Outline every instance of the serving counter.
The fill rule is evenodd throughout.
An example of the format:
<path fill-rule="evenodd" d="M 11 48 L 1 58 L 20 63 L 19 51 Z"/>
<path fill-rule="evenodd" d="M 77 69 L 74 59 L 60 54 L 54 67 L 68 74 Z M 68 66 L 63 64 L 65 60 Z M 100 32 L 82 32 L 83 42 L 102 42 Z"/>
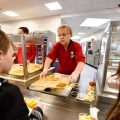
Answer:
<path fill-rule="evenodd" d="M 89 109 L 91 105 L 91 103 L 83 101 L 77 100 L 75 95 L 74 97 L 72 94 L 73 88 L 72 90 L 68 96 L 64 96 L 52 95 L 53 94 L 39 92 L 28 89 L 27 84 L 29 87 L 30 82 L 23 80 L 19 81 L 13 80 L 9 80 L 9 82 L 10 82 L 17 85 L 21 90 L 25 98 L 34 99 L 38 101 L 43 104 L 44 104 L 44 108 L 43 109 L 44 115 L 43 120 L 79 120 L 79 113 L 88 113 L 89 115 Z M 32 82 L 37 80 L 37 78 L 32 79 L 34 80 L 29 80 Z M 99 115 L 101 118 L 101 114 L 105 114 L 101 112 L 100 111 Z M 22 81 L 22 84 L 19 84 L 19 82 L 20 82 Z M 102 120 L 104 119 L 100 119 L 98 120 Z"/>
<path fill-rule="evenodd" d="M 31 85 L 33 82 L 37 81 L 40 75 L 40 73 L 42 70 L 43 69 L 33 72 L 35 73 L 30 73 L 26 79 L 24 76 L 19 76 L 7 74 L 2 74 L 1 72 L 0 77 L 8 80 L 10 81 L 10 82 L 19 86 L 27 87 Z M 50 67 L 48 71 L 48 74 L 50 74 L 54 72 L 55 68 L 54 67 Z"/>
<path fill-rule="evenodd" d="M 70 94 L 66 97 L 47 94 L 39 92 L 33 91 L 30 90 L 22 86 L 20 86 L 22 92 L 24 96 L 24 97 L 31 98 L 35 99 L 43 104 L 44 104 L 44 108 L 43 109 L 44 115 L 43 120 L 79 120 L 79 113 L 88 113 L 89 115 L 89 109 L 91 105 L 91 104 L 77 100 L 76 101 L 76 97 L 74 97 Z M 99 115 L 99 120 L 103 120 L 103 117 L 102 119 L 104 113 L 100 112 Z"/>
<path fill-rule="evenodd" d="M 90 104 L 87 104 L 83 102 L 81 102 L 75 99 L 75 97 L 72 97 L 71 94 L 67 97 L 63 97 L 47 94 L 34 91 L 31 91 L 25 88 L 26 87 L 22 88 L 21 86 L 21 89 L 25 97 L 29 98 L 33 98 L 43 103 L 44 105 L 43 112 L 44 110 L 44 119 L 42 120 L 79 120 L 78 116 L 80 112 L 81 113 L 89 113 L 89 110 Z"/>

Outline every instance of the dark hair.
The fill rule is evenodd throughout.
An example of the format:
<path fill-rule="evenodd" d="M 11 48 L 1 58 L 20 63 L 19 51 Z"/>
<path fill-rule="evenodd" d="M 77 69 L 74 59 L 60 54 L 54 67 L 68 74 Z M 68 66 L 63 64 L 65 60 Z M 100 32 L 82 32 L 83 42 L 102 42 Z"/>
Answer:
<path fill-rule="evenodd" d="M 120 88 L 119 86 L 119 91 L 117 100 L 113 106 L 108 113 L 106 119 L 104 120 L 120 120 Z"/>
<path fill-rule="evenodd" d="M 6 54 L 8 50 L 10 45 L 14 46 L 13 45 L 13 43 L 12 42 L 2 30 L 0 30 L 0 50 L 5 54 Z"/>
<path fill-rule="evenodd" d="M 119 65 L 117 70 L 115 74 L 111 76 L 117 76 L 117 80 L 119 80 L 119 91 L 117 100 L 113 106 L 110 110 L 108 114 L 107 115 L 106 119 L 104 120 L 120 120 L 120 63 L 119 61 Z"/>
<path fill-rule="evenodd" d="M 17 29 L 22 29 L 24 33 L 24 34 L 28 34 L 29 33 L 29 29 L 26 27 L 20 27 Z"/>

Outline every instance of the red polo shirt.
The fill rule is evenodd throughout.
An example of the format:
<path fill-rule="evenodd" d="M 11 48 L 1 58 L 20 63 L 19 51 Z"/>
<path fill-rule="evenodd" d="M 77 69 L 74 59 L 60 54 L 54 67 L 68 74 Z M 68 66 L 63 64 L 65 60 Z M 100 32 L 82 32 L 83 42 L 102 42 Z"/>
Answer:
<path fill-rule="evenodd" d="M 36 48 L 35 44 L 31 43 L 27 43 L 26 45 L 26 49 L 27 59 L 28 60 L 32 63 L 34 62 L 36 54 Z M 22 46 L 20 43 L 18 47 L 18 52 L 16 56 L 18 63 L 20 64 L 24 63 L 22 61 Z"/>
<path fill-rule="evenodd" d="M 85 58 L 83 54 L 82 49 L 79 43 L 76 42 L 71 40 L 67 50 L 65 50 L 64 46 L 59 42 L 56 43 L 53 47 L 51 51 L 48 55 L 47 57 L 48 57 L 54 61 L 57 59 L 55 58 L 58 58 L 59 64 L 59 73 L 66 74 L 70 74 L 74 71 L 76 67 L 79 62 L 85 62 Z"/>

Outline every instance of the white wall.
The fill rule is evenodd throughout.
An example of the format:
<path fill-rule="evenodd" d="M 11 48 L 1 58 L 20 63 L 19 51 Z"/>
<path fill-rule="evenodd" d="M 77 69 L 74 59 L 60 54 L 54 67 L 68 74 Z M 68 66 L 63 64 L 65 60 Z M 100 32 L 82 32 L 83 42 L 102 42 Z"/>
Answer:
<path fill-rule="evenodd" d="M 42 31 L 49 30 L 56 33 L 57 29 L 58 26 L 61 25 L 61 16 L 48 16 L 50 17 L 45 17 L 37 18 L 22 20 L 10 22 L 7 22 L 1 23 L 1 27 L 3 31 L 9 34 L 12 33 L 17 33 L 17 29 L 22 26 L 28 27 L 30 31 L 30 32 L 37 31 Z"/>

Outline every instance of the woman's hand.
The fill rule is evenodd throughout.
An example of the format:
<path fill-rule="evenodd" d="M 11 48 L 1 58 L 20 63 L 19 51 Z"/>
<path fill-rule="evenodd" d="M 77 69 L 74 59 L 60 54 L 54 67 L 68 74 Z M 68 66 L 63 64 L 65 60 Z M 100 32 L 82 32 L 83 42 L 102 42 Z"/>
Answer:
<path fill-rule="evenodd" d="M 46 76 L 48 72 L 48 70 L 42 70 L 44 71 L 40 73 L 40 79 Z"/>
<path fill-rule="evenodd" d="M 73 72 L 70 76 L 70 83 L 72 83 L 76 82 L 79 76 L 80 75 L 76 72 Z"/>

